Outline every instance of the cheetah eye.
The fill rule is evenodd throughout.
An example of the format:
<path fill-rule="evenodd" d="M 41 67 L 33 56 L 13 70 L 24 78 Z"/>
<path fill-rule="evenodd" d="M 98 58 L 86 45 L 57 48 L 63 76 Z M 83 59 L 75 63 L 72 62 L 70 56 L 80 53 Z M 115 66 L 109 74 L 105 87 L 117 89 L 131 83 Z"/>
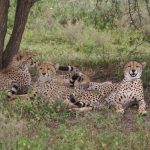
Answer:
<path fill-rule="evenodd" d="M 42 70 L 42 68 L 38 68 L 41 70 Z"/>
<path fill-rule="evenodd" d="M 140 67 L 141 66 L 136 66 L 136 68 Z"/>
<path fill-rule="evenodd" d="M 131 66 L 127 66 L 130 68 L 131 68 Z"/>
<path fill-rule="evenodd" d="M 50 70 L 50 68 L 47 68 L 47 70 Z"/>

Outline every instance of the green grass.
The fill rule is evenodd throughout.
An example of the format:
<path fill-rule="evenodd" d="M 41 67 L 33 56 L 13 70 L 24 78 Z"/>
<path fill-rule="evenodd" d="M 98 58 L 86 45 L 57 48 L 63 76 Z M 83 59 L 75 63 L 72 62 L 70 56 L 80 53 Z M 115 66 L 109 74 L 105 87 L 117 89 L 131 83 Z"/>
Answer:
<path fill-rule="evenodd" d="M 139 116 L 136 109 L 129 109 L 127 113 L 123 116 L 118 115 L 113 109 L 105 109 L 101 112 L 90 112 L 82 114 L 75 114 L 64 109 L 60 102 L 53 106 L 48 105 L 43 101 L 33 101 L 33 103 L 26 100 L 19 99 L 13 102 L 6 102 L 6 98 L 0 105 L 5 109 L 0 109 L 1 113 L 0 119 L 1 123 L 0 127 L 1 129 L 0 140 L 2 149 L 6 149 L 33 150 L 56 149 L 60 150 L 67 149 L 65 150 L 76 149 L 88 149 L 90 150 L 95 149 L 99 150 L 104 149 L 109 149 L 113 150 L 118 149 L 144 149 L 149 149 L 150 144 L 149 141 L 150 136 L 149 133 L 149 114 L 145 117 Z M 38 106 L 38 112 L 35 110 Z"/>
<path fill-rule="evenodd" d="M 93 11 L 95 5 L 95 1 L 88 0 L 84 1 L 70 1 L 44 0 L 37 3 L 32 7 L 26 28 L 23 37 L 20 49 L 33 51 L 37 53 L 37 59 L 40 61 L 47 61 L 58 62 L 62 64 L 78 65 L 82 71 L 83 67 L 88 73 L 91 69 L 93 74 L 91 77 L 94 80 L 103 81 L 107 80 L 120 81 L 123 76 L 122 70 L 119 66 L 119 62 L 131 60 L 145 61 L 147 62 L 147 66 L 143 73 L 143 79 L 145 91 L 145 99 L 148 104 L 150 103 L 149 95 L 150 91 L 149 87 L 150 83 L 150 44 L 145 39 L 145 35 L 142 29 L 138 30 L 134 30 L 132 27 L 115 25 L 118 21 L 121 25 L 124 12 L 123 14 L 124 9 L 120 8 L 121 13 L 117 13 L 122 16 L 115 15 L 114 18 L 110 17 L 114 12 L 109 2 L 107 4 L 103 3 L 99 10 Z M 105 109 L 100 112 L 90 112 L 82 114 L 70 112 L 59 102 L 52 106 L 52 105 L 41 99 L 36 99 L 31 101 L 18 98 L 14 101 L 9 102 L 6 98 L 4 93 L 0 93 L 0 150 L 71 150 L 128 150 L 132 149 L 141 150 L 145 150 L 150 148 L 150 132 L 149 123 L 150 125 L 149 115 L 150 111 L 148 109 L 148 115 L 144 117 L 139 116 L 137 113 L 137 108 L 128 109 L 126 114 L 122 116 L 118 115 L 113 109 Z M 12 0 L 11 3 L 8 28 L 7 41 L 11 33 L 14 14 L 14 8 L 15 4 Z M 94 18 L 96 14 L 96 25 Z M 146 10 L 142 9 L 142 13 Z"/>

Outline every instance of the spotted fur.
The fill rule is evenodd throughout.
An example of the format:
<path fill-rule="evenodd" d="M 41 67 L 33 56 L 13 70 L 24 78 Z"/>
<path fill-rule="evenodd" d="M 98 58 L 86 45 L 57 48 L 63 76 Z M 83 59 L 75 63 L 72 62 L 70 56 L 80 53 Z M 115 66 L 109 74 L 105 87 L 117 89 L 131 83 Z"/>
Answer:
<path fill-rule="evenodd" d="M 32 98 L 38 96 L 39 94 L 41 98 L 42 97 L 47 100 L 51 100 L 49 101 L 53 102 L 57 100 L 64 100 L 62 101 L 68 104 L 69 103 L 71 104 L 68 100 L 70 94 L 75 93 L 82 93 L 82 90 L 78 89 L 79 88 L 70 87 L 70 82 L 68 82 L 73 80 L 67 79 L 68 81 L 67 85 L 66 83 L 66 78 L 61 78 L 59 74 L 58 75 L 56 69 L 55 65 L 47 62 L 48 63 L 42 62 L 44 63 L 40 63 L 37 68 L 39 78 L 37 82 L 33 85 L 33 94 Z M 80 82 L 81 84 L 83 80 L 76 81 L 74 82 Z M 72 76 L 75 76 L 76 72 L 75 74 Z"/>
<path fill-rule="evenodd" d="M 11 64 L 5 69 L 1 70 L 0 73 L 0 89 L 2 90 L 9 91 L 9 93 L 16 94 L 23 94 L 27 92 L 28 87 L 31 83 L 31 78 L 29 70 L 28 71 L 29 65 L 33 62 L 32 57 L 30 52 L 18 52 L 14 57 Z M 9 94 L 8 94 L 9 96 L 11 95 Z"/>
<path fill-rule="evenodd" d="M 141 114 L 145 114 L 146 113 L 145 106 L 146 108 L 146 104 L 144 100 L 143 88 L 142 81 L 140 78 L 142 74 L 143 67 L 147 64 L 143 63 L 139 63 L 135 61 L 132 61 L 127 63 L 124 66 L 124 79 L 119 84 L 115 84 L 109 85 L 109 87 L 110 91 L 106 93 L 106 91 L 102 89 L 100 93 L 96 94 L 91 93 L 91 94 L 86 93 L 78 96 L 70 95 L 70 102 L 71 102 L 79 107 L 83 108 L 84 107 L 89 107 L 93 110 L 94 109 L 101 109 L 102 104 L 113 105 L 116 109 L 116 111 L 120 113 L 124 113 L 125 109 L 133 102 L 137 102 L 139 104 L 139 108 L 138 112 Z"/>

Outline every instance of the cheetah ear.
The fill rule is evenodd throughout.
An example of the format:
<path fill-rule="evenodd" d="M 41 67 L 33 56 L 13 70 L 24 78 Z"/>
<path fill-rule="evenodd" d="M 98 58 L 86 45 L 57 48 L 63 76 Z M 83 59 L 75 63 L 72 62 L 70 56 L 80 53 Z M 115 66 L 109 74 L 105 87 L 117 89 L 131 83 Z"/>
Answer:
<path fill-rule="evenodd" d="M 125 64 L 125 62 L 120 62 L 119 67 L 123 68 Z"/>
<path fill-rule="evenodd" d="M 146 62 L 143 62 L 141 63 L 144 69 L 146 66 Z"/>
<path fill-rule="evenodd" d="M 43 63 L 41 62 L 37 62 L 36 65 L 37 67 L 41 65 Z"/>

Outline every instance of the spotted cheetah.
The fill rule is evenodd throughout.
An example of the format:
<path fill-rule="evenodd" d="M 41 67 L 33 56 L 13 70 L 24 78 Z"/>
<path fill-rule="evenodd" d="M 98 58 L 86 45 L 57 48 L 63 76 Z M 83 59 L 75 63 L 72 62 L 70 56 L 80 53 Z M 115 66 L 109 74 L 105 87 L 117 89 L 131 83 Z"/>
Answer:
<path fill-rule="evenodd" d="M 143 86 L 142 81 L 140 78 L 142 74 L 142 72 L 146 64 L 145 62 L 141 63 L 139 63 L 135 61 L 130 61 L 132 62 L 125 63 L 127 64 L 123 63 L 122 64 L 124 67 L 124 75 L 125 77 L 120 84 L 116 91 L 111 93 L 106 99 L 106 101 L 116 108 L 117 112 L 124 113 L 125 110 L 130 104 L 134 103 L 138 103 L 139 107 L 138 112 L 141 114 L 145 114 L 147 113 L 145 109 L 146 108 L 146 104 L 144 100 Z"/>
<path fill-rule="evenodd" d="M 48 63 L 42 62 L 44 63 L 40 63 L 37 68 L 39 79 L 36 81 L 32 87 L 33 91 L 33 94 L 31 98 L 37 97 L 38 95 L 46 100 L 49 100 L 50 102 L 54 102 L 57 100 L 63 100 L 64 103 L 68 105 L 69 103 L 75 107 L 76 107 L 75 105 L 70 103 L 68 100 L 70 94 L 75 93 L 82 93 L 82 90 L 78 89 L 73 88 L 75 87 L 70 87 L 69 79 L 68 78 L 68 83 L 64 82 L 60 76 L 60 75 L 56 73 L 58 66 L 47 62 Z M 83 80 L 81 81 L 75 81 L 82 83 L 82 81 L 84 82 L 84 80 Z M 70 81 L 72 81 L 71 79 Z"/>
<path fill-rule="evenodd" d="M 55 102 L 57 100 L 61 100 L 66 104 L 72 107 L 77 107 L 77 106 L 73 104 L 71 105 L 70 101 L 68 100 L 70 95 L 72 94 L 77 95 L 81 95 L 85 93 L 83 89 L 71 87 L 70 86 L 66 86 L 66 84 L 60 84 L 60 80 L 56 78 L 52 78 L 48 76 L 52 76 L 52 74 L 56 76 L 56 72 L 53 71 L 54 67 L 53 69 L 52 65 L 47 65 L 47 63 L 43 63 L 38 67 L 39 75 L 39 79 L 41 78 L 43 80 L 38 80 L 33 86 L 32 88 L 33 88 L 34 97 L 38 96 L 38 95 L 43 98 L 47 100 L 50 100 L 50 102 Z M 73 79 L 76 80 L 75 82 L 78 82 L 77 85 L 82 84 L 86 84 L 85 80 L 84 82 L 84 77 L 82 80 L 78 80 L 74 79 L 76 77 L 77 73 L 76 72 Z M 89 96 L 92 93 L 97 93 L 94 91 L 87 91 L 86 92 Z M 106 87 L 110 90 L 111 90 L 110 86 Z M 101 94 L 103 95 L 103 94 L 107 94 L 105 92 Z M 87 80 L 87 85 L 89 81 Z M 75 84 L 76 87 L 76 83 Z"/>
<path fill-rule="evenodd" d="M 142 81 L 140 78 L 141 77 L 143 68 L 147 65 L 146 64 L 145 62 L 141 63 L 139 63 L 135 61 L 131 61 L 123 65 L 124 67 L 124 79 L 118 84 L 112 84 L 112 88 L 111 90 L 111 86 L 109 86 L 110 90 L 110 94 L 108 91 L 109 94 L 104 94 L 105 96 L 106 97 L 102 98 L 102 93 L 99 93 L 95 95 L 93 94 L 89 95 L 86 93 L 82 95 L 74 96 L 75 95 L 70 95 L 70 102 L 71 102 L 79 107 L 81 107 L 76 109 L 79 110 L 81 109 L 81 111 L 87 110 L 100 109 L 103 102 L 108 105 L 113 105 L 118 113 L 124 113 L 126 108 L 133 102 L 137 102 L 139 104 L 139 108 L 138 112 L 141 114 L 146 114 L 146 109 L 145 111 L 146 104 L 144 100 L 143 88 Z M 116 88 L 113 89 L 113 86 L 114 87 Z"/>
<path fill-rule="evenodd" d="M 67 93 L 68 91 L 68 95 L 73 92 L 74 92 L 74 88 L 72 88 L 72 77 L 71 79 L 67 79 L 68 81 L 66 82 L 66 77 L 62 76 L 62 74 L 57 74 L 57 71 L 60 66 L 57 64 L 56 64 L 45 62 L 41 63 L 39 63 L 37 67 L 38 75 L 38 79 L 36 83 L 34 84 L 33 89 L 34 91 L 38 91 L 35 93 L 40 93 L 44 96 L 48 97 L 49 98 L 56 99 L 64 96 L 58 96 L 61 95 L 66 95 L 63 93 Z M 78 83 L 77 84 L 84 82 L 85 84 L 85 81 L 83 80 L 77 80 L 73 78 L 74 82 L 75 86 L 77 81 Z M 63 68 L 67 68 L 66 69 L 64 69 L 68 71 L 67 67 L 63 66 Z M 75 74 L 72 76 L 76 76 L 76 72 Z M 62 65 L 61 68 L 62 69 Z M 70 68 L 69 66 L 68 68 Z M 70 86 L 71 88 L 69 88 Z"/>
<path fill-rule="evenodd" d="M 32 60 L 33 62 L 31 54 L 27 52 L 20 52 L 16 54 L 13 59 L 12 62 L 7 68 L 0 71 L 0 89 L 6 91 L 10 91 L 9 96 L 12 94 L 23 94 L 27 92 L 27 89 L 28 87 L 31 83 L 31 77 L 28 69 L 31 63 L 33 65 Z"/>

